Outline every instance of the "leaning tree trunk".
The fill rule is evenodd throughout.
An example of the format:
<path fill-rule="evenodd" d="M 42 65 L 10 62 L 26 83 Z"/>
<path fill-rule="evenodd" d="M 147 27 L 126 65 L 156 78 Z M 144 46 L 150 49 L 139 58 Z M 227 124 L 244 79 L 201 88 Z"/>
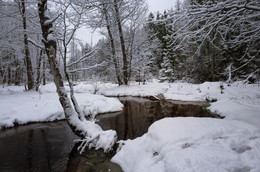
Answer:
<path fill-rule="evenodd" d="M 91 121 L 87 121 L 86 119 L 80 119 L 79 115 L 81 115 L 76 112 L 75 108 L 79 107 L 73 107 L 65 89 L 64 84 L 56 58 L 57 44 L 54 38 L 53 28 L 52 24 L 55 20 L 50 19 L 48 15 L 45 14 L 47 10 L 47 0 L 38 0 L 38 11 L 40 20 L 44 46 L 45 46 L 45 51 L 47 55 L 50 65 L 50 69 L 53 76 L 54 82 L 56 86 L 58 95 L 59 95 L 59 100 L 63 108 L 66 119 L 73 132 L 77 135 L 83 138 L 82 143 L 82 151 L 86 146 L 91 147 L 95 147 L 96 149 L 103 148 L 105 152 L 111 150 L 116 141 L 116 132 L 111 130 L 103 131 L 100 126 Z"/>
<path fill-rule="evenodd" d="M 71 104 L 64 86 L 64 84 L 56 58 L 57 44 L 55 39 L 54 41 L 53 32 L 53 28 L 52 23 L 55 22 L 51 20 L 45 13 L 47 9 L 47 0 L 43 0 L 40 2 L 39 0 L 38 6 L 38 10 L 41 24 L 42 34 L 44 40 L 43 42 L 45 47 L 45 51 L 49 61 L 50 67 L 51 72 L 53 76 L 54 82 L 56 86 L 58 95 L 59 95 L 59 99 L 62 106 L 67 120 L 74 133 L 81 137 L 85 137 L 86 133 L 82 133 L 77 127 L 77 122 L 79 122 L 79 119 L 75 118 L 75 115 L 77 118 L 77 115 L 74 109 Z"/>

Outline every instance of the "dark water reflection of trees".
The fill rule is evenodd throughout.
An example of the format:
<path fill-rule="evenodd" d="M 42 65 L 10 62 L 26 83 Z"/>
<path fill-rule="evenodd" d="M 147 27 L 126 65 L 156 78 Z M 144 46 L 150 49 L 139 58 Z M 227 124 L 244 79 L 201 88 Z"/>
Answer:
<path fill-rule="evenodd" d="M 104 154 L 102 150 L 98 151 L 92 150 L 88 150 L 81 155 L 77 152 L 77 145 L 72 141 L 78 138 L 77 136 L 73 134 L 66 121 L 58 121 L 60 122 L 44 123 L 36 123 L 0 131 L 0 171 L 74 171 L 108 171 L 109 169 L 112 171 L 122 171 L 120 167 L 110 161 L 110 160 L 114 154 Z M 99 123 L 103 129 L 113 129 L 117 131 L 119 140 L 132 139 L 142 135 L 147 132 L 149 126 L 155 121 L 164 117 L 175 116 L 186 116 L 209 117 L 214 117 L 205 108 L 205 103 L 191 103 L 160 101 L 152 101 L 147 99 L 137 98 L 120 98 L 124 106 L 124 110 L 121 112 L 99 115 L 98 118 L 100 119 Z"/>
<path fill-rule="evenodd" d="M 60 122 L 31 124 L 10 129 L 2 130 L 0 134 L 0 171 L 22 171 L 43 172 L 50 171 L 61 172 L 66 171 L 70 172 L 83 171 L 108 171 L 109 168 L 113 171 L 121 171 L 120 167 L 115 164 L 111 163 L 110 159 L 112 158 L 113 154 L 104 154 L 102 150 L 98 151 L 88 150 L 81 155 L 77 152 L 77 145 L 72 141 L 78 138 L 77 136 L 73 134 L 66 121 L 58 121 Z"/>
<path fill-rule="evenodd" d="M 43 123 L 31 124 L 1 131 L 0 136 L 0 171 L 65 171 L 68 156 L 74 145 L 73 140 L 77 138 L 72 132 L 65 121 L 59 121 L 61 122 L 49 123 Z"/>
<path fill-rule="evenodd" d="M 205 108 L 209 105 L 207 102 L 192 102 L 170 101 L 163 100 L 159 101 L 152 101 L 148 99 L 142 98 L 128 97 L 124 97 L 119 99 L 124 104 L 124 108 L 122 112 L 106 114 L 99 116 L 100 121 L 99 123 L 103 129 L 112 129 L 116 130 L 119 140 L 133 139 L 137 137 L 141 136 L 148 131 L 149 126 L 154 122 L 165 117 L 217 117 L 218 119 L 219 116 L 212 113 Z"/>

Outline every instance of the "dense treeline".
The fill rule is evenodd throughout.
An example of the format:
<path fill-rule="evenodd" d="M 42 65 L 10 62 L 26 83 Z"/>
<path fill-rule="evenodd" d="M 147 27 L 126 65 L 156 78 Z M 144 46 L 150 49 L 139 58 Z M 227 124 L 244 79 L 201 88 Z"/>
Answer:
<path fill-rule="evenodd" d="M 38 22 L 38 18 L 37 11 L 35 11 L 36 5 L 33 1 L 16 0 L 14 1 L 6 1 L 0 0 L 0 25 L 1 29 L 0 36 L 0 83 L 5 84 L 25 85 L 26 89 L 33 89 L 38 87 L 40 79 L 44 85 L 47 80 L 51 80 L 50 76 L 46 75 L 48 71 L 48 69 L 45 57 L 45 53 L 39 48 L 30 43 L 30 40 L 34 40 L 38 42 L 41 42 L 40 28 Z"/>
<path fill-rule="evenodd" d="M 149 79 L 156 78 L 163 82 L 173 82 L 177 80 L 199 83 L 207 81 L 227 81 L 244 80 L 249 83 L 259 81 L 260 71 L 260 3 L 256 0 L 249 1 L 243 0 L 212 0 L 198 1 L 192 0 L 176 1 L 174 10 L 169 10 L 162 13 L 148 13 L 147 6 L 144 0 L 127 0 L 116 3 L 112 0 L 78 1 L 59 1 L 53 0 L 49 2 L 56 13 L 48 14 L 54 18 L 54 31 L 57 42 L 58 52 L 57 56 L 63 77 L 67 80 L 77 81 L 98 80 L 112 81 L 122 84 L 127 84 L 132 81 L 144 82 Z M 38 88 L 40 82 L 44 84 L 52 79 L 43 46 L 36 2 L 32 0 L 22 0 L 6 1 L 0 0 L 0 25 L 1 29 L 0 50 L 0 83 L 5 84 L 25 85 L 29 89 Z M 99 29 L 104 36 L 96 45 L 84 44 L 74 36 L 77 29 L 86 25 L 95 29 Z"/>
<path fill-rule="evenodd" d="M 182 80 L 196 82 L 228 80 L 229 82 L 233 80 L 246 80 L 252 82 L 259 80 L 260 70 L 260 13 L 259 9 L 260 3 L 257 1 L 251 1 L 237 0 L 235 1 L 228 0 L 224 1 L 195 1 L 189 2 L 184 8 L 178 0 L 176 10 L 166 12 L 163 14 L 157 14 L 156 18 L 150 13 L 149 20 L 154 21 L 149 26 L 153 33 L 157 33 L 157 38 L 161 41 L 162 55 L 162 60 L 160 74 L 159 78 L 163 81 L 169 81 Z"/>

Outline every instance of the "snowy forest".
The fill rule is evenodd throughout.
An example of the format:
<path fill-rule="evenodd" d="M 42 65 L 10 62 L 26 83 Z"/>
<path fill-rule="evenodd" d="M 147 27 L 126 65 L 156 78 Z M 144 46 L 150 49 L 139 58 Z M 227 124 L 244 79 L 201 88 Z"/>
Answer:
<path fill-rule="evenodd" d="M 130 81 L 144 81 L 154 78 L 164 81 L 173 82 L 177 80 L 181 80 L 193 83 L 202 83 L 206 81 L 227 81 L 246 80 L 253 83 L 259 80 L 260 57 L 259 52 L 260 43 L 259 24 L 259 2 L 255 0 L 251 1 L 238 0 L 234 1 L 176 1 L 175 8 L 161 13 L 148 13 L 148 9 L 144 0 L 137 0 L 119 1 L 116 9 L 112 4 L 105 1 L 49 1 L 49 14 L 53 19 L 53 32 L 57 41 L 57 59 L 64 79 L 66 72 L 73 81 L 99 80 L 106 81 L 113 81 L 119 84 L 126 84 Z M 49 64 L 44 51 L 36 1 L 7 1 L 1 0 L 0 12 L 1 28 L 1 53 L 0 78 L 1 84 L 25 85 L 27 89 L 37 88 L 41 84 L 52 81 Z M 96 45 L 84 44 L 80 39 L 83 35 L 78 38 L 74 35 L 79 28 L 85 26 L 99 30 L 103 36 Z"/>
<path fill-rule="evenodd" d="M 260 0 L 177 0 L 162 12 L 150 12 L 151 0 L 0 0 L 0 171 L 121 171 L 132 172 L 199 171 L 226 172 L 260 171 L 260 34 Z M 99 34 L 98 40 L 84 41 L 91 35 L 83 30 Z"/>

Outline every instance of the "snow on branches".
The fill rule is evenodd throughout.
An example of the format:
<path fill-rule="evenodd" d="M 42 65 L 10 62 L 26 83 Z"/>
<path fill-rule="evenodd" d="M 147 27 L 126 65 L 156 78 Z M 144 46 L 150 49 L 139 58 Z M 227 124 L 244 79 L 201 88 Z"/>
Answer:
<path fill-rule="evenodd" d="M 218 80 L 230 76 L 230 73 L 225 73 L 225 69 L 232 63 L 232 76 L 246 78 L 248 74 L 253 72 L 260 67 L 259 65 L 260 49 L 260 24 L 259 1 L 255 0 L 250 1 L 244 0 L 228 0 L 223 2 L 217 1 L 209 1 L 189 4 L 188 7 L 175 11 L 170 11 L 166 20 L 161 22 L 165 22 L 171 33 L 167 35 L 169 41 L 167 46 L 178 55 L 177 59 L 181 58 L 190 64 L 183 64 L 186 66 L 193 66 L 191 71 L 187 72 L 189 76 L 193 76 L 198 82 L 202 82 L 206 80 Z"/>
<path fill-rule="evenodd" d="M 46 16 L 47 6 L 47 0 L 43 0 L 38 2 L 38 9 L 40 20 L 43 37 L 45 41 L 44 43 L 47 56 L 49 60 L 51 72 L 53 76 L 60 102 L 63 108 L 64 113 L 67 121 L 73 132 L 77 135 L 82 138 L 82 145 L 80 146 L 81 152 L 88 146 L 90 148 L 94 147 L 97 149 L 102 148 L 106 152 L 112 149 L 112 147 L 115 143 L 117 138 L 115 131 L 111 130 L 103 131 L 100 126 L 99 126 L 93 121 L 87 121 L 75 98 L 73 89 L 72 84 L 69 77 L 67 76 L 69 82 L 71 95 L 71 99 L 69 98 L 65 89 L 63 80 L 58 64 L 56 60 L 57 48 L 57 44 L 56 39 L 53 39 L 53 22 L 47 14 Z"/>

